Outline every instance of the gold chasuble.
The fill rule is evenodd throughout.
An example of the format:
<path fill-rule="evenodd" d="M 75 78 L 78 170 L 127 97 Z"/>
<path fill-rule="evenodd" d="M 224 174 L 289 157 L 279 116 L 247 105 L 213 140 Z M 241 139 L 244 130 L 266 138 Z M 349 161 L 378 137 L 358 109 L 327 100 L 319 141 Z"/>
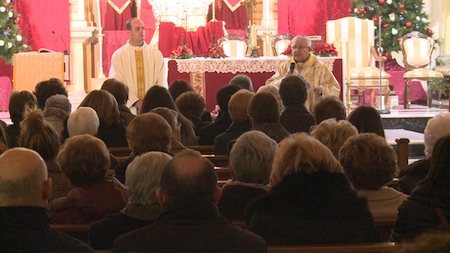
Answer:
<path fill-rule="evenodd" d="M 144 65 L 143 50 L 135 50 L 136 69 L 137 83 L 138 92 L 137 93 L 137 97 L 142 100 L 144 98 L 145 94 L 145 84 Z"/>

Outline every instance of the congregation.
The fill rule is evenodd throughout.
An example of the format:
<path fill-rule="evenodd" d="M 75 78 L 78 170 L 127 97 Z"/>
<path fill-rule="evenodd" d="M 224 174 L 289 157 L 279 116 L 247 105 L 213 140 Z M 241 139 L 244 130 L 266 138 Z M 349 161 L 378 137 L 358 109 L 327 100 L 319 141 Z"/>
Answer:
<path fill-rule="evenodd" d="M 442 113 L 429 120 L 424 135 L 426 158 L 398 169 L 396 152 L 386 141 L 380 114 L 372 107 L 360 105 L 347 116 L 344 104 L 334 96 L 322 97 L 311 112 L 305 104 L 307 97 L 307 83 L 303 78 L 292 75 L 283 79 L 278 87 L 255 92 L 250 79 L 240 76 L 237 81 L 223 86 L 217 93 L 218 113 L 205 112 L 205 100 L 193 90 L 188 82 L 180 79 L 169 85 L 169 89 L 154 85 L 145 94 L 139 114 L 135 115 L 127 108 L 128 89 L 126 85 L 115 79 L 108 79 L 99 90 L 91 91 L 76 110 L 72 110 L 64 85 L 57 78 L 38 83 L 33 93 L 25 91 L 12 93 L 10 103 L 11 125 L 1 128 L 0 155 L 0 252 L 54 249 L 58 252 L 91 252 L 95 250 L 111 250 L 118 252 L 266 252 L 269 245 L 311 245 L 373 243 L 384 241 L 374 221 L 381 219 L 396 220 L 388 240 L 398 243 L 408 242 L 430 232 L 441 231 L 448 242 L 450 210 L 449 199 L 450 113 Z M 215 165 L 197 148 L 209 146 L 214 155 L 226 157 L 231 175 L 219 185 Z M 89 224 L 89 238 L 84 242 L 51 229 L 54 224 Z M 113 155 L 114 148 L 129 149 L 126 156 Z M 390 184 L 398 177 L 399 185 Z"/>

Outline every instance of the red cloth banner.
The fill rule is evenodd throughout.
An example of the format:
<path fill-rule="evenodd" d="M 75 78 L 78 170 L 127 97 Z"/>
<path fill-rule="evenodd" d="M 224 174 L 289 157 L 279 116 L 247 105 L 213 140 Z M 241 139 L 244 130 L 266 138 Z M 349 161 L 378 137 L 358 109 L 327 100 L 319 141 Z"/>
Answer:
<path fill-rule="evenodd" d="M 294 1 L 290 0 L 278 0 L 278 4 L 277 8 L 278 12 L 278 33 L 279 35 L 288 33 L 294 35 L 320 35 L 325 42 L 326 30 L 326 21 L 340 18 L 348 16 L 351 6 L 351 0 L 298 0 Z"/>

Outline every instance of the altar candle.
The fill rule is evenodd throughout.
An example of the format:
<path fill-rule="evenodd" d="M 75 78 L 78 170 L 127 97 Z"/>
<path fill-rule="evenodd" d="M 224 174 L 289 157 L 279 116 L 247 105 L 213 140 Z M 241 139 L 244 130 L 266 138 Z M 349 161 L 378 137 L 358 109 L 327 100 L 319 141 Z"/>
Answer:
<path fill-rule="evenodd" d="M 254 23 L 251 27 L 251 46 L 257 46 L 257 40 L 256 27 Z"/>
<path fill-rule="evenodd" d="M 270 2 L 272 1 L 269 0 L 268 0 L 264 1 L 264 2 L 266 6 L 266 30 L 268 34 L 269 28 L 269 17 L 270 15 L 269 16 L 270 9 L 269 11 L 270 6 Z"/>

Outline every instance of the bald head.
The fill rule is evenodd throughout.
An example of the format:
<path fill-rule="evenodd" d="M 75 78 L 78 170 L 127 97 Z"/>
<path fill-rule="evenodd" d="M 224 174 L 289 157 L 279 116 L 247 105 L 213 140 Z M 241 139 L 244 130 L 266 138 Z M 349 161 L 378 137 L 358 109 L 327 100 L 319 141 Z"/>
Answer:
<path fill-rule="evenodd" d="M 46 164 L 37 152 L 24 148 L 14 148 L 7 151 L 0 156 L 0 206 L 37 206 L 46 207 L 51 193 L 51 182 L 48 178 Z"/>
<path fill-rule="evenodd" d="M 201 201 L 208 201 L 216 203 L 220 197 L 220 193 L 217 193 L 217 181 L 217 177 L 215 173 L 213 164 L 208 160 L 199 155 L 190 152 L 185 154 L 181 153 L 173 158 L 167 165 L 161 177 L 161 189 L 167 202 L 173 199 L 185 199 Z"/>

